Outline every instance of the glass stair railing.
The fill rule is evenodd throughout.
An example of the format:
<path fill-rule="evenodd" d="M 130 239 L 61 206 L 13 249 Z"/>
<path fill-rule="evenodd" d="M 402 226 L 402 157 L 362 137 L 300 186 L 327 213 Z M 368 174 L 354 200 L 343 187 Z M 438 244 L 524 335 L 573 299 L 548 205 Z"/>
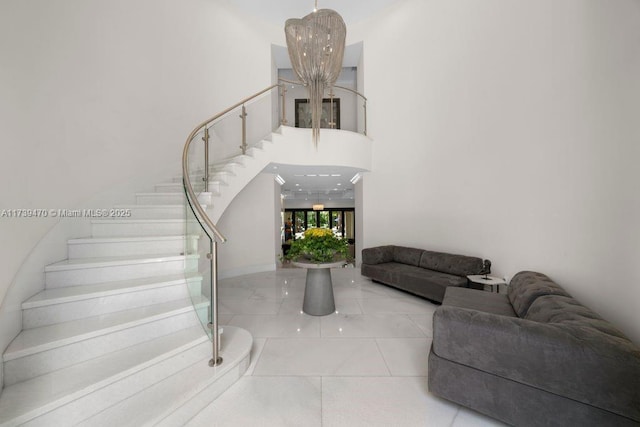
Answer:
<path fill-rule="evenodd" d="M 207 213 L 213 202 L 213 197 L 221 179 L 216 172 L 216 165 L 234 161 L 238 156 L 245 155 L 253 149 L 253 145 L 258 143 L 281 125 L 288 125 L 287 108 L 290 116 L 295 104 L 293 99 L 287 99 L 287 88 L 302 86 L 302 83 L 279 78 L 279 82 L 264 89 L 226 109 L 196 126 L 188 137 L 184 146 L 182 160 L 183 183 L 185 195 L 185 225 L 184 230 L 185 236 L 200 236 L 197 245 L 185 243 L 185 254 L 199 254 L 197 270 L 203 278 L 202 282 L 189 282 L 189 290 L 196 314 L 212 342 L 212 358 L 208 365 L 217 366 L 223 362 L 220 352 L 220 334 L 212 331 L 219 331 L 218 314 L 218 244 L 226 241 L 225 236 L 220 232 Z M 349 96 L 354 98 L 353 105 L 357 105 L 356 99 L 363 101 L 362 108 L 354 112 L 358 120 L 354 129 L 343 129 L 366 134 L 366 97 L 352 89 L 335 86 L 329 94 L 329 114 L 333 117 L 332 109 L 338 92 L 341 97 Z M 185 274 L 193 274 L 193 266 L 185 266 Z M 329 120 L 327 127 L 336 127 L 335 121 Z M 193 242 L 193 239 L 185 238 L 185 242 Z"/>

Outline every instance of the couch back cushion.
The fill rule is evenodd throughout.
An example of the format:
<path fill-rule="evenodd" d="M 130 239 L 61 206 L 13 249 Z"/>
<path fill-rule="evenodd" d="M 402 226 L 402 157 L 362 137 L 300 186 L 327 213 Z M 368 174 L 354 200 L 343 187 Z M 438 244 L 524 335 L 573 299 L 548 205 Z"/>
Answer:
<path fill-rule="evenodd" d="M 394 261 L 400 263 L 415 266 L 419 266 L 420 262 L 420 258 L 422 254 L 423 250 L 419 249 L 399 246 L 395 246 L 393 255 Z"/>
<path fill-rule="evenodd" d="M 381 246 L 370 248 L 366 248 L 362 250 L 362 264 L 370 264 L 372 265 L 386 263 L 393 261 L 394 246 L 390 245 Z"/>
<path fill-rule="evenodd" d="M 567 292 L 554 282 L 547 276 L 541 273 L 529 271 L 523 271 L 516 274 L 512 279 L 508 288 L 508 297 L 516 313 L 519 317 L 524 318 L 531 306 L 539 297 L 547 295 L 558 295 L 567 297 L 571 297 Z"/>
<path fill-rule="evenodd" d="M 419 266 L 423 268 L 449 274 L 460 276 L 464 276 L 482 273 L 484 264 L 482 258 L 438 252 L 428 251 L 422 251 L 422 255 L 420 261 Z"/>
<path fill-rule="evenodd" d="M 546 295 L 538 298 L 532 303 L 524 319 L 526 319 L 538 322 L 565 326 L 571 329 L 572 335 L 577 336 L 583 339 L 587 339 L 595 333 L 600 333 L 627 340 L 629 339 L 620 331 L 611 324 L 602 318 L 590 309 L 582 305 L 577 301 L 571 297 L 556 295 Z"/>

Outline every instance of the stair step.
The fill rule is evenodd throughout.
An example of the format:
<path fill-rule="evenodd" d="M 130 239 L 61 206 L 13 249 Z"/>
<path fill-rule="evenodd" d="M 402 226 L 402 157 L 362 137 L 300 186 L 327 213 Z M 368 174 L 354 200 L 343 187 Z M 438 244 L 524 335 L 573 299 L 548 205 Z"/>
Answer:
<path fill-rule="evenodd" d="M 192 360 L 182 362 L 178 358 L 185 358 L 184 352 L 194 353 L 195 359 L 199 360 L 211 352 L 209 340 L 200 326 L 194 326 L 83 362 L 6 387 L 0 397 L 0 425 L 14 425 L 21 424 L 43 415 L 49 425 L 74 425 L 94 413 L 104 409 L 156 382 L 158 373 L 179 371 L 189 364 Z"/>
<path fill-rule="evenodd" d="M 250 351 L 253 339 L 247 331 L 237 328 L 225 326 L 221 354 L 224 360 L 220 366 L 213 368 L 208 366 L 210 354 L 196 363 L 168 377 L 139 393 L 83 421 L 79 426 L 96 427 L 155 425 L 164 426 L 182 426 L 219 396 L 245 373 L 250 361 Z"/>
<path fill-rule="evenodd" d="M 184 193 L 184 188 L 182 183 L 164 183 L 155 185 L 155 191 L 159 193 Z M 215 193 L 219 193 L 221 188 L 227 184 L 221 180 L 209 180 L 209 192 Z"/>
<path fill-rule="evenodd" d="M 198 234 L 200 230 L 197 222 L 193 219 L 188 221 L 184 219 L 143 219 L 95 220 L 91 220 L 92 237 L 126 237 L 149 236 L 173 236 L 187 233 L 194 234 Z M 185 229 L 189 226 L 189 230 Z"/>
<path fill-rule="evenodd" d="M 245 167 L 243 162 L 247 159 L 243 156 L 238 156 L 238 157 L 230 159 L 226 161 L 210 165 L 210 170 L 214 173 L 223 172 L 227 172 L 231 173 L 235 175 L 237 171 Z"/>
<path fill-rule="evenodd" d="M 185 216 L 185 206 L 184 202 L 179 204 L 157 205 L 145 205 L 141 204 L 137 205 L 119 205 L 115 207 L 118 209 L 124 209 L 130 212 L 130 216 L 125 219 L 183 219 Z"/>
<path fill-rule="evenodd" d="M 30 329 L 24 329 L 10 344 L 3 355 L 4 365 L 4 385 L 14 384 L 118 350 L 200 324 L 195 314 L 191 299 L 182 299 L 174 301 L 56 324 Z M 209 304 L 205 298 L 199 298 L 197 304 Z"/>
<path fill-rule="evenodd" d="M 170 192 L 166 193 L 153 192 L 149 193 L 136 193 L 135 198 L 136 204 L 147 205 L 151 204 L 152 205 L 184 204 L 186 199 L 184 192 Z M 198 199 L 201 204 L 210 205 L 212 194 L 205 192 L 198 192 Z"/>
<path fill-rule="evenodd" d="M 197 271 L 199 254 L 183 255 L 166 254 L 168 255 L 157 254 L 159 255 L 89 258 L 70 259 L 45 266 L 45 283 L 47 289 L 68 286 L 87 285 L 106 282 L 134 279 L 180 273 L 186 271 Z"/>
<path fill-rule="evenodd" d="M 134 280 L 120 281 L 81 286 L 47 289 L 33 296 L 22 304 L 23 315 L 22 316 L 23 328 L 28 329 L 100 315 L 181 299 L 200 294 L 202 276 L 197 273 L 181 273 L 167 276 L 144 278 Z"/>
<path fill-rule="evenodd" d="M 210 170 L 209 179 L 213 181 L 221 181 L 226 183 L 229 179 L 235 175 L 232 170 L 219 169 L 217 170 Z M 202 178 L 204 177 L 204 172 L 190 174 L 191 176 L 192 185 L 196 182 L 202 182 Z M 178 176 L 174 176 L 171 182 L 180 184 L 182 187 L 183 180 L 183 176 L 182 175 Z"/>
<path fill-rule="evenodd" d="M 127 237 L 100 237 L 76 239 L 70 239 L 68 242 L 68 255 L 70 259 L 83 258 L 115 256 L 126 256 L 140 254 L 166 254 L 171 253 L 176 254 L 193 253 L 197 252 L 197 247 L 199 236 L 195 235 L 183 236 L 185 235 L 176 235 L 174 236 L 149 236 Z"/>

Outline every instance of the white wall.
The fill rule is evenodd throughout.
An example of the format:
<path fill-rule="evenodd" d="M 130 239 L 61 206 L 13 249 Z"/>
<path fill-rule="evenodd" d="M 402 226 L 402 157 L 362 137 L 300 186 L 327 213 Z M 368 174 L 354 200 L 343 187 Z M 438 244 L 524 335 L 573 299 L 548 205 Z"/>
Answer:
<path fill-rule="evenodd" d="M 275 270 L 277 257 L 276 249 L 279 245 L 279 235 L 274 232 L 276 212 L 279 218 L 280 206 L 275 200 L 279 200 L 279 189 L 272 174 L 261 173 L 256 176 L 233 201 L 222 216 L 217 225 L 229 241 L 219 245 L 219 277 L 223 278 L 258 272 Z"/>
<path fill-rule="evenodd" d="M 496 275 L 510 277 L 520 270 L 531 269 L 547 273 L 576 297 L 640 342 L 640 273 L 636 259 L 640 249 L 640 167 L 640 128 L 637 117 L 640 106 L 640 7 L 637 1 L 547 0 L 533 2 L 494 0 L 436 1 L 408 0 L 392 6 L 382 15 L 351 31 L 352 36 L 364 39 L 364 90 L 369 99 L 369 134 L 375 142 L 373 173 L 366 174 L 363 183 L 364 246 L 393 243 L 491 258 Z"/>
<path fill-rule="evenodd" d="M 134 191 L 149 190 L 159 176 L 167 180 L 180 169 L 180 157 L 185 138 L 197 123 L 270 83 L 270 45 L 264 38 L 273 30 L 249 17 L 242 17 L 220 0 L 187 0 L 179 2 L 158 2 L 150 0 L 30 0 L 7 0 L 0 3 L 0 175 L 3 184 L 0 199 L 0 209 L 38 208 L 43 209 L 112 207 L 104 204 L 132 202 Z M 44 285 L 37 282 L 25 289 L 15 281 L 20 267 L 42 238 L 57 222 L 52 219 L 0 219 L 0 257 L 3 267 L 0 271 L 0 350 L 4 349 L 11 337 L 6 327 L 14 328 L 20 302 Z M 75 232 L 66 226 L 35 252 L 38 259 L 49 262 L 67 257 L 61 236 Z M 44 266 L 28 262 L 23 277 L 36 277 Z M 14 290 L 10 303 L 4 303 L 9 287 Z M 87 234 L 79 225 L 76 232 Z"/>

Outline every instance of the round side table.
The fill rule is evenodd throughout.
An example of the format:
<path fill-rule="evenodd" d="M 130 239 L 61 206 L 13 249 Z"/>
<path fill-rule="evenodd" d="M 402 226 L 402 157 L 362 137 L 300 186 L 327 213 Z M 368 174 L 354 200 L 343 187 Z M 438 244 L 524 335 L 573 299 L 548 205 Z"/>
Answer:
<path fill-rule="evenodd" d="M 496 293 L 500 293 L 500 285 L 506 285 L 506 282 L 502 279 L 497 277 L 486 275 L 468 275 L 467 277 L 468 281 L 476 284 L 487 285 L 491 286 L 491 292 L 493 292 L 494 286 L 496 290 Z"/>
<path fill-rule="evenodd" d="M 303 306 L 303 312 L 310 315 L 319 316 L 327 315 L 335 312 L 335 303 L 330 269 L 341 267 L 346 263 L 343 261 L 328 263 L 316 263 L 296 261 L 292 261 L 293 265 L 307 269 L 304 299 Z"/>

